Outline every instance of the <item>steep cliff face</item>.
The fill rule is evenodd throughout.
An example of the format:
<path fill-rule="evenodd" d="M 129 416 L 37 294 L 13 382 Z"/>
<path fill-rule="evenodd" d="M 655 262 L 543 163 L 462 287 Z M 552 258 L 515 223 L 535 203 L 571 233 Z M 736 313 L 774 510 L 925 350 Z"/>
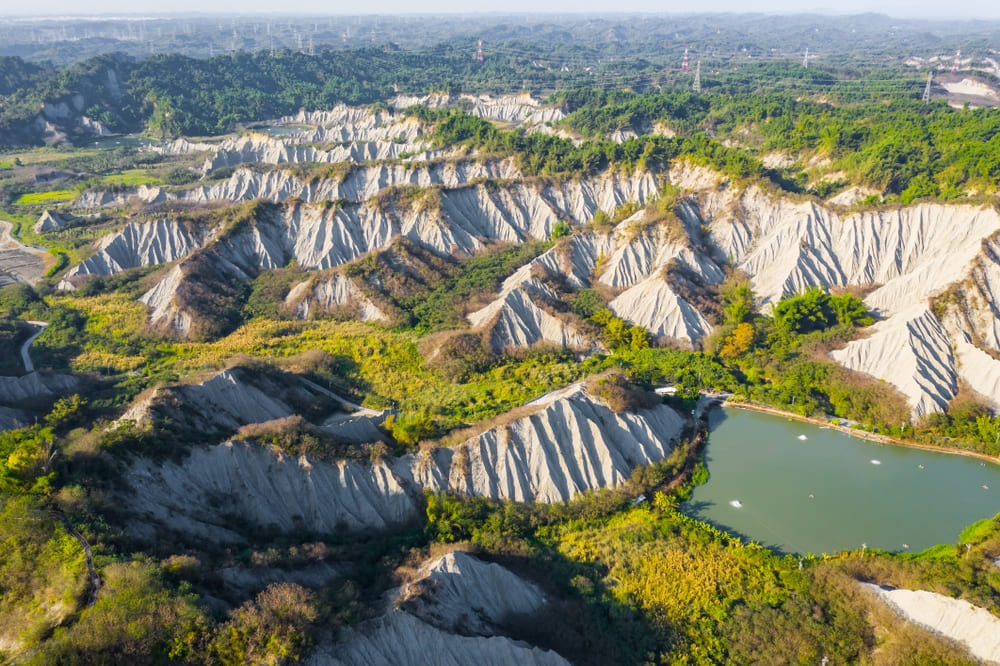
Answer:
<path fill-rule="evenodd" d="M 600 203 L 635 198 L 642 200 L 656 191 L 654 176 L 638 174 L 630 178 L 609 174 L 591 181 L 579 181 L 532 186 L 519 183 L 502 187 L 474 185 L 452 189 L 419 190 L 417 200 L 390 197 L 385 201 L 346 203 L 340 206 L 289 204 L 262 212 L 252 223 L 215 235 L 207 246 L 214 254 L 217 271 L 244 277 L 287 265 L 291 261 L 308 270 L 328 269 L 348 263 L 374 250 L 384 249 L 401 236 L 442 255 L 471 255 L 496 242 L 516 243 L 547 238 L 556 224 L 565 219 L 579 224 L 591 218 Z M 190 329 L 192 316 L 174 297 L 186 278 L 183 263 L 171 271 L 140 300 L 153 308 L 152 324 L 166 326 L 183 335 Z M 534 328 L 552 329 L 540 312 L 531 313 Z M 328 293 L 331 299 L 338 298 L 336 283 Z M 565 342 L 576 343 L 573 333 L 565 333 Z M 138 265 L 142 257 L 120 258 Z M 327 298 L 322 292 L 314 297 Z"/>
<path fill-rule="evenodd" d="M 1000 214 L 992 208 L 963 205 L 925 204 L 893 210 L 861 212 L 844 216 L 815 201 L 795 201 L 770 194 L 754 186 L 740 191 L 713 173 L 688 166 L 671 171 L 671 181 L 696 190 L 677 210 L 688 229 L 706 227 L 716 248 L 714 262 L 721 256 L 750 277 L 756 294 L 765 306 L 812 286 L 835 287 L 855 286 L 870 290 L 864 302 L 882 321 L 873 327 L 869 335 L 830 356 L 849 368 L 880 378 L 896 386 L 907 396 L 915 417 L 944 409 L 957 392 L 959 378 L 1000 405 L 996 379 L 997 362 L 978 348 L 1000 349 L 997 323 L 1000 272 L 996 239 L 1000 224 Z M 945 324 L 928 307 L 928 300 L 942 298 L 936 311 L 949 313 Z M 627 317 L 653 323 L 634 311 Z M 686 262 L 689 269 L 704 260 Z"/>
<path fill-rule="evenodd" d="M 385 528 L 416 518 L 422 491 L 441 489 L 499 500 L 555 502 L 566 500 L 585 490 L 615 486 L 627 479 L 635 467 L 658 461 L 668 456 L 683 427 L 683 418 L 666 405 L 619 414 L 588 394 L 580 384 L 547 395 L 525 408 L 527 414 L 475 436 L 455 448 L 439 448 L 370 465 L 347 462 L 334 463 L 289 457 L 266 448 L 234 442 L 194 449 L 184 461 L 159 464 L 144 460 L 135 461 L 125 476 L 134 491 L 127 500 L 144 522 L 132 526 L 137 535 L 153 538 L 155 525 L 163 525 L 225 542 L 238 537 L 231 531 L 218 529 L 231 514 L 251 525 L 283 531 L 306 529 L 323 533 Z M 192 419 L 207 432 L 216 432 L 285 415 L 288 405 L 274 397 L 283 393 L 254 387 L 231 387 L 232 377 L 225 372 L 201 385 L 180 387 L 139 400 L 126 417 L 138 419 L 183 417 Z"/>
<path fill-rule="evenodd" d="M 923 301 L 966 275 L 970 262 L 982 252 L 982 242 L 1000 229 L 1000 213 L 991 208 L 962 205 L 924 204 L 895 210 L 855 213 L 842 218 L 837 213 L 814 202 L 795 202 L 752 187 L 742 192 L 714 189 L 698 194 L 695 204 L 686 209 L 688 218 L 708 226 L 713 240 L 719 251 L 753 280 L 755 291 L 764 303 L 774 303 L 784 294 L 797 293 L 811 286 L 878 285 L 865 301 L 874 311 L 886 317 Z"/>
<path fill-rule="evenodd" d="M 609 303 L 609 307 L 617 316 L 646 328 L 654 336 L 689 342 L 698 342 L 712 331 L 711 324 L 699 311 L 673 289 L 662 277 L 654 275 L 625 291 Z"/>
<path fill-rule="evenodd" d="M 607 231 L 590 231 L 576 235 L 538 257 L 505 280 L 498 298 L 485 308 L 469 315 L 469 320 L 476 328 L 488 328 L 495 349 L 532 344 L 543 341 L 570 346 L 580 346 L 586 343 L 571 325 L 539 308 L 536 302 L 554 301 L 559 297 L 535 277 L 540 273 L 574 289 L 603 285 L 620 293 L 608 304 L 614 314 L 630 322 L 644 326 L 655 335 L 697 345 L 711 330 L 711 324 L 665 277 L 667 270 L 680 270 L 707 285 L 720 284 L 725 278 L 725 272 L 711 255 L 691 242 L 701 231 L 685 229 L 672 223 L 645 222 L 646 212 L 641 211 Z"/>
<path fill-rule="evenodd" d="M 0 432 L 25 427 L 29 424 L 31 420 L 26 412 L 12 408 L 0 406 Z"/>
<path fill-rule="evenodd" d="M 830 356 L 846 367 L 884 379 L 898 388 L 908 399 L 915 416 L 922 416 L 935 411 L 942 411 L 958 389 L 956 362 L 948 337 L 940 322 L 927 307 L 918 305 L 872 327 L 867 337 L 849 343 L 844 349 L 832 352 Z"/>
<path fill-rule="evenodd" d="M 542 341 L 565 347 L 578 348 L 587 345 L 587 339 L 571 324 L 555 315 L 539 304 L 555 298 L 548 289 L 537 283 L 524 282 L 515 286 L 484 308 L 469 315 L 468 320 L 474 327 L 488 331 L 491 348 L 497 353 L 509 348 L 529 347 Z"/>
<path fill-rule="evenodd" d="M 562 118 L 565 114 L 560 108 L 545 106 L 527 93 L 495 96 L 466 94 L 456 95 L 433 93 L 429 95 L 399 95 L 388 103 L 396 109 L 404 109 L 413 105 L 422 105 L 431 108 L 440 108 L 461 105 L 472 115 L 506 123 L 518 124 L 529 127 L 551 122 Z"/>
<path fill-rule="evenodd" d="M 220 144 L 213 155 L 207 159 L 202 168 L 205 174 L 217 169 L 247 163 L 277 164 L 290 163 L 312 163 L 329 164 L 345 162 L 362 162 L 374 160 L 391 160 L 404 158 L 426 160 L 446 155 L 442 152 L 421 150 L 423 144 L 386 140 L 355 141 L 327 149 L 317 148 L 311 145 L 296 144 L 264 134 L 250 133 L 235 139 L 226 140 Z M 324 139 L 329 131 L 317 130 L 314 137 Z M 398 135 L 405 137 L 407 133 L 404 128 Z"/>
<path fill-rule="evenodd" d="M 14 405 L 35 400 L 48 400 L 60 396 L 69 394 L 81 386 L 81 380 L 75 376 L 36 372 L 32 372 L 23 376 L 15 377 L 4 376 L 0 378 L 0 404 Z"/>

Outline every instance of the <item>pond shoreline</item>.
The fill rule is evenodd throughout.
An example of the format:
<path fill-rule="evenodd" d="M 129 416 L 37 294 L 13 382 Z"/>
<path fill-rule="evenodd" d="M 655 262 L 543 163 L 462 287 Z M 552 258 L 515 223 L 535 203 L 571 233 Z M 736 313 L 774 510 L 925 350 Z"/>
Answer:
<path fill-rule="evenodd" d="M 926 444 L 900 439 L 832 423 L 828 420 L 805 416 L 792 412 L 785 411 L 764 405 L 727 399 L 718 403 L 723 407 L 730 407 L 754 411 L 787 418 L 839 431 L 845 434 L 869 441 L 888 445 L 963 456 L 974 458 L 1000 465 L 1000 458 L 983 453 L 952 447 L 945 447 Z"/>

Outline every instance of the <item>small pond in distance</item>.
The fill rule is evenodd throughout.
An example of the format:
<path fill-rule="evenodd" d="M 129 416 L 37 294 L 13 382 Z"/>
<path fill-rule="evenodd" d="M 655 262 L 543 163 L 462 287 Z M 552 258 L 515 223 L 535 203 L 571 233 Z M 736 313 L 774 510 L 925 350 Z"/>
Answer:
<path fill-rule="evenodd" d="M 705 454 L 710 480 L 694 490 L 691 500 L 681 507 L 685 513 L 782 552 L 819 554 L 859 548 L 863 545 L 888 551 L 919 551 L 940 543 L 954 543 L 965 526 L 1000 512 L 1000 466 L 971 457 L 879 444 L 807 423 L 736 408 L 716 408 L 709 413 L 710 438 Z"/>

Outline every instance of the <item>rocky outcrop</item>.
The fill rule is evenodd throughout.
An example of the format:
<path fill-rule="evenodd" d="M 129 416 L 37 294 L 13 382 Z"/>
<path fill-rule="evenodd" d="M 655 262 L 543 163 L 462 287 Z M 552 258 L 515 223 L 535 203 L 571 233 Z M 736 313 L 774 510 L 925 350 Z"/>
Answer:
<path fill-rule="evenodd" d="M 485 185 L 418 191 L 415 199 L 401 195 L 383 200 L 338 206 L 294 204 L 263 209 L 251 223 L 219 234 L 209 245 L 217 271 L 241 277 L 288 265 L 293 259 L 300 267 L 311 270 L 336 267 L 356 259 L 369 252 L 385 248 L 401 236 L 442 255 L 472 255 L 497 242 L 515 243 L 548 238 L 555 225 L 567 219 L 579 224 L 592 217 L 598 206 L 606 206 L 621 199 L 644 199 L 655 193 L 656 178 L 646 173 L 627 178 L 613 172 L 593 180 L 531 186 L 520 183 L 500 188 Z M 191 314 L 178 305 L 174 296 L 185 277 L 183 262 L 140 299 L 153 308 L 153 322 L 185 335 L 191 324 Z"/>
<path fill-rule="evenodd" d="M 185 274 L 182 265 L 173 267 L 155 286 L 140 297 L 139 301 L 150 308 L 149 325 L 153 330 L 172 331 L 182 336 L 186 336 L 190 333 L 193 322 L 193 315 L 184 309 L 174 298 L 181 287 Z M 66 282 L 70 287 L 73 283 Z"/>
<path fill-rule="evenodd" d="M 210 151 L 214 151 L 218 146 L 218 144 L 202 142 L 193 142 L 184 137 L 181 137 L 160 146 L 150 146 L 148 150 L 169 156 L 185 156 Z"/>
<path fill-rule="evenodd" d="M 683 426 L 683 418 L 669 407 L 662 406 L 633 413 L 616 413 L 603 403 L 593 398 L 578 384 L 549 395 L 530 405 L 536 411 L 481 433 L 454 447 L 403 457 L 393 468 L 417 486 L 503 500 L 553 502 L 566 501 L 582 491 L 619 485 L 627 479 L 635 467 L 659 461 L 668 456 Z"/>
<path fill-rule="evenodd" d="M 104 238 L 93 255 L 67 272 L 66 278 L 90 275 L 108 275 L 132 268 L 155 265 L 171 262 L 186 256 L 204 244 L 206 236 L 203 231 L 173 220 L 163 219 L 150 222 L 130 222 L 120 231 Z"/>
<path fill-rule="evenodd" d="M 26 427 L 31 421 L 27 413 L 21 410 L 0 406 L 0 432 L 19 428 Z"/>
<path fill-rule="evenodd" d="M 715 265 L 726 261 L 747 274 L 764 306 L 812 286 L 868 288 L 865 304 L 877 316 L 886 320 L 874 327 L 868 337 L 830 355 L 849 368 L 886 380 L 907 395 L 915 417 L 944 409 L 956 391 L 959 377 L 1000 405 L 991 363 L 974 363 L 970 345 L 980 344 L 997 352 L 1000 348 L 997 299 L 1000 294 L 1000 247 L 996 240 L 1000 227 L 1000 214 L 992 208 L 963 205 L 924 204 L 893 210 L 859 212 L 844 216 L 814 201 L 795 201 L 774 195 L 753 186 L 741 191 L 710 170 L 683 164 L 670 171 L 671 182 L 695 191 L 676 209 L 690 235 L 695 228 L 707 230 L 717 251 L 710 256 Z M 927 308 L 928 299 L 940 298 L 957 323 L 946 328 Z M 707 277 L 705 256 L 685 260 L 685 268 Z M 624 265 L 641 265 L 646 255 L 638 253 Z M 641 314 L 618 310 L 619 317 L 642 320 Z"/>
<path fill-rule="evenodd" d="M 665 337 L 696 344 L 712 330 L 705 316 L 686 300 L 664 277 L 668 270 L 680 270 L 705 284 L 719 284 L 725 279 L 725 273 L 712 257 L 692 244 L 689 239 L 699 233 L 673 224 L 646 223 L 646 211 L 641 211 L 608 231 L 592 231 L 576 235 L 538 257 L 506 279 L 498 298 L 485 308 L 469 315 L 469 321 L 475 326 L 489 331 L 494 349 L 534 344 L 542 340 L 566 346 L 581 346 L 586 342 L 571 326 L 536 305 L 534 301 L 554 303 L 559 297 L 535 278 L 538 272 L 576 289 L 591 287 L 596 282 L 616 290 L 625 289 L 608 305 L 617 316 L 648 329 L 657 337 Z"/>
<path fill-rule="evenodd" d="M 884 601 L 905 619 L 962 644 L 977 660 L 993 664 L 1000 664 L 1000 619 L 985 609 L 973 605 L 966 601 L 923 590 L 890 589 L 867 583 L 859 583 Z"/>
<path fill-rule="evenodd" d="M 539 284 L 521 283 L 484 308 L 469 315 L 468 320 L 474 327 L 487 331 L 491 348 L 498 353 L 510 348 L 526 347 L 545 342 L 565 347 L 578 348 L 587 345 L 587 339 L 570 324 L 541 307 L 535 299 L 543 302 L 549 299 L 555 299 L 555 295 Z"/>
<path fill-rule="evenodd" d="M 478 179 L 515 179 L 520 177 L 520 172 L 510 160 L 496 161 L 442 161 L 416 165 L 398 164 L 374 164 L 345 169 L 342 176 L 304 180 L 287 172 L 278 170 L 262 173 L 246 168 L 237 169 L 227 180 L 215 184 L 196 187 L 179 195 L 183 200 L 194 203 L 204 203 L 212 201 L 236 201 L 258 199 L 280 202 L 293 198 L 306 203 L 336 201 L 360 202 L 368 200 L 387 188 L 405 186 L 458 188 Z"/>
<path fill-rule="evenodd" d="M 135 492 L 128 499 L 141 519 L 132 528 L 137 535 L 152 538 L 157 524 L 221 541 L 232 541 L 239 535 L 223 528 L 227 516 L 237 516 L 246 525 L 283 531 L 306 530 L 322 533 L 386 528 L 416 518 L 422 492 L 437 489 L 501 500 L 553 502 L 568 500 L 582 491 L 615 486 L 626 480 L 636 466 L 663 460 L 670 452 L 685 423 L 679 414 L 665 405 L 619 414 L 588 394 L 580 384 L 547 395 L 521 409 L 525 414 L 475 436 L 453 448 L 440 448 L 368 465 L 351 462 L 322 462 L 304 457 L 292 458 L 267 448 L 234 442 L 194 449 L 184 461 L 160 464 L 145 460 L 135 461 L 125 476 Z M 152 411 L 164 418 L 186 418 L 198 427 L 218 430 L 244 422 L 259 422 L 282 414 L 275 390 L 268 397 L 252 390 L 218 389 L 231 379 L 225 372 L 213 381 L 140 399 L 130 412 L 139 420 Z"/>
<path fill-rule="evenodd" d="M 141 185 L 135 188 L 123 191 L 87 190 L 72 204 L 75 209 L 95 209 L 107 207 L 121 207 L 134 203 L 147 205 L 162 203 L 173 200 L 177 197 L 160 186 Z"/>
<path fill-rule="evenodd" d="M 389 101 L 389 105 L 397 109 L 404 109 L 413 105 L 421 105 L 430 108 L 440 108 L 460 105 L 471 115 L 505 123 L 535 126 L 556 121 L 564 117 L 564 113 L 560 108 L 542 106 L 540 102 L 526 93 L 495 96 L 464 94 L 454 96 L 440 93 L 433 93 L 425 96 L 401 95 Z"/>
<path fill-rule="evenodd" d="M 982 242 L 1000 229 L 1000 213 L 990 208 L 936 204 L 926 204 L 895 210 L 856 213 L 843 218 L 813 202 L 794 202 L 751 188 L 737 197 L 708 194 L 692 212 L 709 225 L 712 237 L 723 254 L 752 279 L 755 291 L 764 303 L 773 303 L 785 294 L 798 293 L 811 286 L 881 285 L 865 298 L 870 308 L 884 317 L 922 302 L 965 276 L 973 259 L 981 253 Z"/>
<path fill-rule="evenodd" d="M 103 221 L 106 217 L 101 213 L 95 213 L 77 216 L 64 211 L 45 210 L 41 215 L 34 225 L 33 230 L 37 233 L 46 233 L 58 230 L 66 227 Z"/>
<path fill-rule="evenodd" d="M 318 148 L 311 145 L 298 144 L 259 133 L 250 133 L 240 137 L 223 141 L 212 156 L 207 159 L 202 168 L 203 173 L 209 173 L 216 169 L 247 163 L 280 164 L 287 163 L 311 163 L 330 164 L 346 162 L 356 163 L 375 160 L 415 159 L 423 161 L 445 154 L 420 149 L 422 145 L 405 141 L 384 140 L 354 141 L 327 149 Z M 325 139 L 330 135 L 330 131 L 317 130 L 313 138 Z M 404 130 L 398 134 L 404 137 L 410 132 Z"/>
<path fill-rule="evenodd" d="M 50 210 L 45 210 L 41 215 L 33 227 L 34 233 L 45 233 L 59 229 L 68 225 L 72 216 L 66 215 Z"/>

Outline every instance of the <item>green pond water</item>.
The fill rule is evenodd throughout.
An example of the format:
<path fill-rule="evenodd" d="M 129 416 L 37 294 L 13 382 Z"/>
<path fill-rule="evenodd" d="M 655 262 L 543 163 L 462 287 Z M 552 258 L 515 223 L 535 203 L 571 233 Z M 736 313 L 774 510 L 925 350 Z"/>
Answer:
<path fill-rule="evenodd" d="M 682 510 L 713 525 L 783 552 L 821 554 L 866 547 L 892 551 L 918 551 L 940 543 L 955 543 L 964 526 L 1000 512 L 1000 467 L 975 458 L 874 443 L 833 430 L 770 415 L 732 408 L 717 408 L 709 413 L 710 438 L 705 452 L 710 481 L 696 489 Z"/>

